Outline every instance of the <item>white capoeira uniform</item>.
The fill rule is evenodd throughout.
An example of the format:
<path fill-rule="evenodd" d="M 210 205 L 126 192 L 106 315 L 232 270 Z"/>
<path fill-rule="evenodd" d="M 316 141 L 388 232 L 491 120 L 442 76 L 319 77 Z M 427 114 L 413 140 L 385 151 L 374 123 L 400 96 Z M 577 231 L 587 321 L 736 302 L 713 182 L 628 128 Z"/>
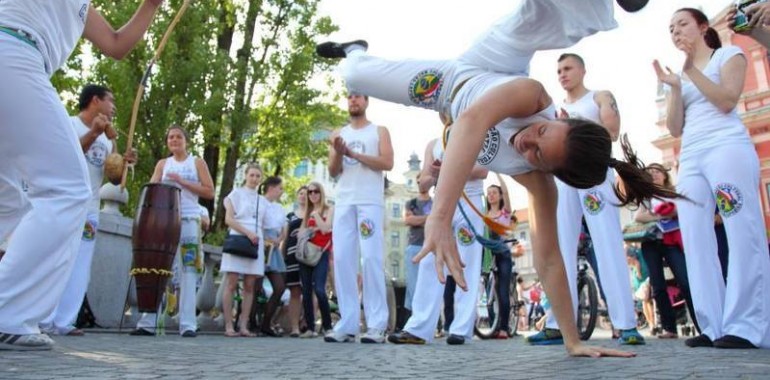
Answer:
<path fill-rule="evenodd" d="M 454 295 L 454 309 L 455 316 L 449 329 L 450 334 L 462 336 L 468 340 L 472 339 L 477 309 L 476 305 L 480 280 L 482 256 L 482 247 L 476 240 L 473 231 L 483 231 L 484 225 L 483 219 L 472 210 L 465 200 L 461 198 L 460 203 L 469 220 L 463 217 L 458 206 L 453 216 L 452 225 L 458 251 L 465 266 L 466 280 L 468 291 L 457 290 Z M 414 295 L 412 313 L 403 330 L 428 342 L 432 341 L 441 310 L 445 285 L 439 282 L 435 267 L 435 255 L 428 255 L 420 261 Z M 483 179 L 467 181 L 464 190 L 477 209 L 483 210 Z M 433 155 L 434 159 L 443 160 L 443 154 L 442 141 L 435 140 Z M 473 228 L 468 227 L 470 222 Z"/>
<path fill-rule="evenodd" d="M 518 8 L 495 24 L 475 42 L 471 48 L 455 60 L 408 60 L 392 61 L 368 55 L 362 50 L 350 51 L 339 68 L 349 89 L 380 99 L 409 106 L 425 107 L 448 115 L 451 94 L 468 79 L 483 73 L 497 73 L 520 76 L 528 76 L 530 61 L 535 52 L 541 50 L 565 48 L 573 45 L 584 37 L 617 27 L 613 14 L 613 1 L 607 0 L 523 0 Z"/>
<path fill-rule="evenodd" d="M 611 321 L 615 328 L 623 330 L 631 329 L 636 327 L 635 311 L 631 288 L 627 272 L 627 265 L 620 222 L 619 209 L 615 206 L 619 201 L 613 189 L 614 183 L 614 171 L 608 168 L 606 180 L 601 184 L 588 189 L 579 189 L 569 186 L 556 178 L 556 182 L 559 196 L 557 210 L 557 223 L 559 243 L 566 270 L 571 293 L 574 313 L 577 317 L 577 249 L 581 226 L 581 217 L 585 217 L 594 247 L 598 268 L 594 268 L 600 275 Z M 582 118 L 601 124 L 599 107 L 594 99 L 595 92 L 590 91 L 574 103 L 563 103 L 561 107 L 566 110 L 571 118 Z M 553 313 L 548 313 L 546 327 L 558 329 L 558 325 Z"/>
<path fill-rule="evenodd" d="M 0 25 L 27 33 L 35 42 L 23 40 L 0 30 L 0 145 L 0 241 L 15 229 L 14 235 L 0 264 L 0 333 L 17 334 L 38 334 L 40 322 L 54 311 L 69 278 L 77 254 L 88 204 L 92 197 L 86 162 L 76 134 L 70 124 L 69 116 L 49 78 L 65 62 L 83 33 L 90 0 L 33 1 L 29 0 L 2 0 L 0 4 Z M 22 177 L 30 186 L 26 194 L 21 188 Z"/>
<path fill-rule="evenodd" d="M 200 209 L 198 203 L 198 196 L 190 191 L 181 187 L 181 230 L 179 247 L 176 254 L 174 276 L 171 281 L 173 289 L 179 287 L 179 304 L 178 309 L 180 334 L 186 331 L 197 331 L 196 308 L 196 289 L 198 277 L 203 270 L 203 253 L 201 249 L 200 222 Z M 187 181 L 200 184 L 197 169 L 195 165 L 196 157 L 189 154 L 184 161 L 178 162 L 173 156 L 166 158 L 161 180 L 166 184 L 177 185 L 168 179 L 168 174 L 175 173 Z M 144 313 L 137 324 L 137 328 L 152 332 L 155 330 L 157 315 L 153 313 Z M 160 306 L 159 312 L 163 311 Z"/>
<path fill-rule="evenodd" d="M 73 269 L 61 298 L 54 312 L 41 323 L 41 329 L 50 333 L 64 336 L 74 329 L 74 325 L 88 288 L 92 260 L 94 252 L 98 227 L 100 202 L 99 191 L 103 181 L 104 174 L 103 169 L 106 158 L 112 152 L 113 143 L 103 132 L 91 145 L 85 155 L 93 195 L 89 204 L 79 248 Z M 80 138 L 91 130 L 85 125 L 79 116 L 72 116 L 70 120 L 73 128 Z"/>
<path fill-rule="evenodd" d="M 751 139 L 735 109 L 727 114 L 719 110 L 689 81 L 683 78 L 681 91 L 684 104 L 684 124 L 678 179 L 677 191 L 694 201 L 680 200 L 676 202 L 685 252 L 688 257 L 686 262 L 694 308 L 702 333 L 714 340 L 728 334 L 746 339 L 756 346 L 770 348 L 770 262 L 766 232 L 760 201 L 759 161 Z M 727 282 L 725 287 L 717 254 L 717 243 L 713 228 L 713 214 L 716 205 L 719 209 L 728 236 L 729 258 Z M 726 46 L 716 50 L 703 71 L 716 85 L 721 82 L 720 69 L 731 57 L 744 54 L 738 46 Z"/>
<path fill-rule="evenodd" d="M 360 308 L 357 279 L 360 257 L 362 257 L 363 285 L 363 302 L 367 327 L 384 332 L 387 327 L 389 313 L 386 296 L 384 262 L 384 178 L 382 172 L 370 169 L 357 160 L 344 156 L 343 161 L 343 168 L 336 185 L 335 207 L 333 221 L 334 230 L 332 236 L 334 256 L 335 286 L 341 317 L 334 327 L 335 333 L 354 335 L 359 334 Z M 371 123 L 363 128 L 354 129 L 349 125 L 342 128 L 340 135 L 350 150 L 372 156 L 379 155 L 379 126 Z"/>

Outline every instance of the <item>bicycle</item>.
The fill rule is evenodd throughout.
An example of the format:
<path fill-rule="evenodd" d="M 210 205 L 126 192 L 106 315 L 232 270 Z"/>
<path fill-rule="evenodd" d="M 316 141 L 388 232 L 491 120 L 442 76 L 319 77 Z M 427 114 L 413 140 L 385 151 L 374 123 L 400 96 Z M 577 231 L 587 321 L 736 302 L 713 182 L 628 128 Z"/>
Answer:
<path fill-rule="evenodd" d="M 578 274 L 577 283 L 578 305 L 577 326 L 579 334 L 581 340 L 588 340 L 591 336 L 596 326 L 599 310 L 598 289 L 595 280 L 589 273 L 588 269 L 590 266 L 586 256 L 588 250 L 593 249 L 589 234 L 581 234 L 580 243 L 578 247 Z"/>
<path fill-rule="evenodd" d="M 509 338 L 516 335 L 518 327 L 518 321 L 520 308 L 524 305 L 518 301 L 518 292 L 516 284 L 517 273 L 513 271 L 509 287 L 510 310 L 509 311 L 509 326 L 499 326 L 499 300 L 496 289 L 497 283 L 497 270 L 494 259 L 489 273 L 482 274 L 480 279 L 479 298 L 477 302 L 477 306 L 476 321 L 474 325 L 474 332 L 480 339 L 489 339 L 502 329 L 507 332 Z"/>

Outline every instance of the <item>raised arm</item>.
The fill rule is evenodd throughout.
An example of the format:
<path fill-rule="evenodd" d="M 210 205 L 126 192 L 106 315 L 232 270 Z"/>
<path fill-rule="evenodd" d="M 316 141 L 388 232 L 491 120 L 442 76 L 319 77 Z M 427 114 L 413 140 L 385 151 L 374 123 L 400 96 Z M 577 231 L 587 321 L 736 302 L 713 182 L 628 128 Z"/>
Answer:
<path fill-rule="evenodd" d="M 357 160 L 366 166 L 373 170 L 380 171 L 387 171 L 392 170 L 394 163 L 394 156 L 391 139 L 387 128 L 379 126 L 378 128 L 379 140 L 379 155 L 366 155 L 348 150 L 347 153 L 350 157 Z"/>
<path fill-rule="evenodd" d="M 666 125 L 670 133 L 674 137 L 681 137 L 684 124 L 684 106 L 681 89 L 681 78 L 670 69 L 667 66 L 664 71 L 659 62 L 656 59 L 653 63 L 653 67 L 656 73 L 659 82 L 669 86 L 671 88 L 666 93 L 666 100 L 667 110 Z"/>
<path fill-rule="evenodd" d="M 141 39 L 148 28 L 159 6 L 162 4 L 163 0 L 145 0 L 140 6 L 130 20 L 122 27 L 116 31 L 111 26 L 92 4 L 89 8 L 87 20 L 84 31 L 84 37 L 90 41 L 106 55 L 119 60 L 125 57 Z"/>
<path fill-rule="evenodd" d="M 331 177 L 338 177 L 342 172 L 343 159 L 346 149 L 347 151 L 344 140 L 340 137 L 339 130 L 335 130 L 330 138 L 330 144 L 328 166 L 329 173 Z"/>
<path fill-rule="evenodd" d="M 594 99 L 599 108 L 600 114 L 600 120 L 601 124 L 610 134 L 612 141 L 617 141 L 620 133 L 620 117 L 617 103 L 615 98 L 610 91 L 598 91 L 596 94 Z"/>

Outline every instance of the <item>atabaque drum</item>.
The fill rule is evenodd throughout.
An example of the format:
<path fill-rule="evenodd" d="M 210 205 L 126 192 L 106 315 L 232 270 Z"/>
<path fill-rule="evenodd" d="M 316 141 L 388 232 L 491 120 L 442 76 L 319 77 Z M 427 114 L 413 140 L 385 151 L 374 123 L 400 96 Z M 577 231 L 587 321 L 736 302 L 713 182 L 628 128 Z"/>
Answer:
<path fill-rule="evenodd" d="M 138 307 L 140 312 L 157 312 L 168 280 L 172 274 L 172 266 L 179 242 L 181 231 L 180 197 L 181 191 L 178 187 L 159 183 L 151 183 L 143 186 L 141 196 L 133 226 L 132 240 L 133 256 L 133 265 L 131 273 L 135 278 Z"/>

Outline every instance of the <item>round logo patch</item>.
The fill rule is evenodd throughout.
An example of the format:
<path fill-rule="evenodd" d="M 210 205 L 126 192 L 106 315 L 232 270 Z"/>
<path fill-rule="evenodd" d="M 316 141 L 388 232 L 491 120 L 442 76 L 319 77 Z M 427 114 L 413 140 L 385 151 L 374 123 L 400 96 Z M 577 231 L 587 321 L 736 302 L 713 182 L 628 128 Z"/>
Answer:
<path fill-rule="evenodd" d="M 741 191 L 734 185 L 727 183 L 721 183 L 716 186 L 715 193 L 716 204 L 720 212 L 723 217 L 730 217 L 738 213 L 741 209 L 743 205 L 743 197 Z"/>
<path fill-rule="evenodd" d="M 91 146 L 85 156 L 87 162 L 92 165 L 99 168 L 103 167 L 108 153 L 106 145 L 100 141 L 95 141 Z"/>
<path fill-rule="evenodd" d="M 592 215 L 596 215 L 602 211 L 605 206 L 604 196 L 599 191 L 595 190 L 589 190 L 585 195 L 583 199 L 583 206 L 586 211 Z"/>
<path fill-rule="evenodd" d="M 496 127 L 487 130 L 485 139 L 483 145 L 482 149 L 477 158 L 477 163 L 480 165 L 487 165 L 491 163 L 494 159 L 499 151 L 500 145 L 500 134 Z"/>
<path fill-rule="evenodd" d="M 93 241 L 95 238 L 96 231 L 96 227 L 92 222 L 88 221 L 85 222 L 82 238 L 82 240 L 89 241 Z"/>
<path fill-rule="evenodd" d="M 347 143 L 347 148 L 352 152 L 363 154 L 365 153 L 365 147 L 362 141 L 355 140 Z M 344 164 L 349 165 L 358 165 L 359 161 L 355 159 L 348 156 L 343 156 Z"/>
<path fill-rule="evenodd" d="M 470 229 L 467 224 L 463 223 L 458 227 L 457 232 L 457 241 L 463 246 L 468 246 L 472 244 L 474 240 L 474 235 Z"/>
<path fill-rule="evenodd" d="M 427 69 L 420 72 L 410 81 L 409 88 L 409 96 L 412 102 L 419 106 L 426 107 L 430 107 L 436 103 L 441 92 L 443 84 L 443 73 L 435 69 Z"/>
<path fill-rule="evenodd" d="M 367 239 L 369 238 L 373 235 L 374 229 L 374 224 L 372 220 L 370 219 L 364 219 L 364 220 L 360 222 L 359 228 L 360 234 L 363 239 Z"/>

